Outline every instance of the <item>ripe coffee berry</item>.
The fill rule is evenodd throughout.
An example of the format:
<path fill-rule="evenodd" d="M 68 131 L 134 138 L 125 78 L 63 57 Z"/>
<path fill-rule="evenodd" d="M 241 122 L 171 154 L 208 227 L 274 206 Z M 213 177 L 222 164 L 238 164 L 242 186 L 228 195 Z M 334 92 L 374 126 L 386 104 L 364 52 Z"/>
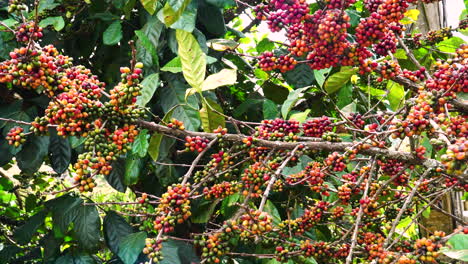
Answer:
<path fill-rule="evenodd" d="M 307 121 L 302 124 L 302 129 L 305 136 L 312 137 L 317 137 L 321 138 L 324 133 L 332 131 L 331 121 L 330 121 L 328 117 L 324 116 L 323 117 L 310 120 Z"/>
<path fill-rule="evenodd" d="M 18 147 L 26 141 L 24 130 L 22 127 L 13 127 L 8 133 L 6 137 L 6 141 L 7 140 L 9 145 L 14 145 L 12 146 Z"/>
<path fill-rule="evenodd" d="M 18 42 L 27 43 L 31 40 L 36 41 L 41 38 L 43 37 L 42 28 L 37 25 L 33 20 L 32 22 L 30 22 L 24 23 L 17 27 L 15 35 Z"/>
<path fill-rule="evenodd" d="M 190 151 L 195 152 L 193 151 L 201 152 L 205 149 L 209 142 L 209 140 L 198 136 L 194 137 L 187 136 L 185 139 L 186 143 L 185 142 L 186 150 L 186 151 Z"/>
<path fill-rule="evenodd" d="M 174 119 L 171 119 L 170 123 L 167 124 L 167 127 L 172 128 L 181 129 L 179 130 L 184 130 L 185 128 L 184 124 L 183 122 L 173 118 Z"/>

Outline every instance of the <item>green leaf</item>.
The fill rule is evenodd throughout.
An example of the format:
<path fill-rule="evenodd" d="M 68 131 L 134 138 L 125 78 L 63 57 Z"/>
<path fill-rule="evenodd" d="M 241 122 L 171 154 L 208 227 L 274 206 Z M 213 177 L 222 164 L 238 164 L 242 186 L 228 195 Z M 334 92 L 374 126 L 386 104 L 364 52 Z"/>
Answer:
<path fill-rule="evenodd" d="M 133 143 L 132 153 L 134 153 L 138 155 L 141 158 L 145 157 L 148 149 L 149 144 L 148 140 L 149 136 L 147 133 L 148 131 L 145 129 L 144 129 L 140 131 L 140 132 Z"/>
<path fill-rule="evenodd" d="M 325 82 L 326 76 L 324 75 L 328 75 L 332 68 L 331 67 L 329 68 L 319 70 L 315 70 L 313 71 L 316 82 L 318 83 L 320 87 L 323 87 L 323 85 Z"/>
<path fill-rule="evenodd" d="M 298 112 L 291 114 L 289 119 L 291 120 L 295 120 L 301 123 L 302 123 L 306 120 L 308 116 L 311 111 L 311 109 L 306 109 L 306 110 L 302 112 Z"/>
<path fill-rule="evenodd" d="M 46 261 L 60 254 L 60 248 L 62 241 L 63 240 L 59 238 L 55 238 L 54 233 L 50 232 L 40 241 L 40 245 L 44 250 L 43 258 Z"/>
<path fill-rule="evenodd" d="M 164 73 L 163 78 L 168 84 L 164 89 L 160 89 L 159 99 L 158 103 L 166 114 L 174 107 L 177 106 L 173 111 L 172 117 L 183 122 L 187 130 L 192 131 L 197 131 L 200 126 L 200 117 L 198 109 L 198 99 L 194 96 L 188 98 L 186 102 L 185 97 L 187 86 L 183 81 L 182 76 L 178 75 L 177 76 L 165 74 Z"/>
<path fill-rule="evenodd" d="M 135 33 L 139 39 L 136 46 L 137 48 L 137 56 L 138 60 L 144 62 L 146 68 L 155 65 L 153 66 L 159 67 L 159 60 L 157 52 L 157 47 L 158 49 L 161 34 L 165 27 L 163 23 L 155 16 L 150 16 L 146 23 L 141 30 Z M 148 62 L 148 57 L 151 57 L 151 62 L 152 63 Z"/>
<path fill-rule="evenodd" d="M 170 239 L 162 243 L 162 252 L 164 259 L 158 263 L 161 264 L 180 264 L 197 263 L 201 263 L 195 252 L 195 250 L 192 244 L 181 241 L 178 241 Z"/>
<path fill-rule="evenodd" d="M 119 250 L 119 246 L 124 237 L 128 236 L 128 235 L 133 233 L 133 228 L 128 224 L 124 218 L 113 211 L 108 211 L 104 219 L 103 224 L 103 229 L 105 241 L 110 250 L 115 254 L 118 254 Z"/>
<path fill-rule="evenodd" d="M 55 262 L 54 264 L 71 264 L 69 263 L 78 264 L 95 264 L 97 263 L 95 259 L 90 255 L 86 253 L 78 253 L 76 254 L 67 254 L 58 258 Z"/>
<path fill-rule="evenodd" d="M 161 71 L 165 71 L 169 72 L 176 73 L 182 72 L 182 64 L 179 56 L 177 56 L 170 61 L 161 68 Z"/>
<path fill-rule="evenodd" d="M 65 25 L 64 19 L 60 16 L 56 16 L 58 17 L 48 17 L 43 20 L 40 23 L 39 21 L 39 26 L 44 28 L 48 26 L 53 26 L 53 28 L 57 31 L 59 31 L 63 29 Z"/>
<path fill-rule="evenodd" d="M 206 68 L 206 58 L 194 36 L 190 33 L 182 30 L 176 29 L 176 36 L 178 44 L 178 50 L 179 56 L 181 60 L 182 68 L 184 77 L 190 86 L 199 90 L 205 78 Z"/>
<path fill-rule="evenodd" d="M 389 80 L 387 84 L 387 89 L 390 91 L 388 95 L 388 100 L 390 104 L 391 109 L 394 111 L 398 110 L 400 106 L 404 105 L 404 98 L 405 94 L 404 87 L 401 85 L 390 80 Z"/>
<path fill-rule="evenodd" d="M 443 52 L 454 53 L 460 46 L 460 45 L 465 43 L 465 42 L 462 38 L 458 37 L 451 37 L 437 44 L 437 48 L 441 51 Z"/>
<path fill-rule="evenodd" d="M 445 247 L 440 250 L 440 252 L 441 252 L 445 255 L 450 258 L 459 260 L 464 261 L 468 261 L 468 249 L 455 250 Z"/>
<path fill-rule="evenodd" d="M 313 84 L 314 79 L 315 80 L 313 71 L 310 68 L 307 64 L 303 63 L 296 65 L 296 67 L 292 70 L 285 73 L 283 73 L 283 75 L 288 84 L 292 85 L 296 88 L 300 88 L 308 86 Z"/>
<path fill-rule="evenodd" d="M 304 94 L 303 92 L 309 88 L 307 87 L 305 87 L 303 88 L 291 91 L 288 96 L 286 100 L 283 104 L 281 110 L 282 115 L 284 119 L 287 119 L 287 117 L 290 111 L 295 105 L 299 99 L 302 99 Z"/>
<path fill-rule="evenodd" d="M 266 51 L 270 51 L 274 49 L 275 45 L 274 43 L 267 38 L 266 37 L 261 40 L 261 41 L 257 43 L 256 48 L 257 52 L 262 53 Z"/>
<path fill-rule="evenodd" d="M 336 103 L 337 105 L 340 109 L 349 104 L 353 101 L 353 96 L 352 98 L 353 92 L 353 86 L 352 84 L 348 82 L 342 89 L 340 89 L 337 95 L 337 101 Z"/>
<path fill-rule="evenodd" d="M 138 96 L 136 104 L 142 107 L 144 107 L 152 98 L 157 89 L 160 85 L 159 78 L 159 73 L 155 73 L 148 76 L 143 80 L 141 84 L 142 86 L 141 95 Z"/>
<path fill-rule="evenodd" d="M 164 134 L 156 133 L 151 136 L 151 138 L 149 144 L 148 152 L 151 157 L 154 161 L 157 161 L 159 156 L 159 151 L 160 145 Z"/>
<path fill-rule="evenodd" d="M 52 10 L 56 7 L 60 5 L 60 3 L 55 3 L 55 1 L 53 0 L 40 0 L 38 6 L 38 14 L 42 14 L 44 10 Z"/>
<path fill-rule="evenodd" d="M 232 50 L 236 49 L 239 45 L 240 44 L 232 40 L 224 39 L 212 39 L 207 41 L 207 46 L 212 49 L 218 51 Z"/>
<path fill-rule="evenodd" d="M 177 21 L 178 21 L 180 17 L 183 13 L 189 4 L 191 0 L 183 0 L 182 4 L 180 8 L 176 10 L 173 9 L 169 3 L 166 3 L 163 8 L 159 11 L 157 15 L 160 20 L 161 21 L 168 27 L 169 27 Z"/>
<path fill-rule="evenodd" d="M 126 159 L 125 166 L 124 184 L 128 186 L 130 185 L 137 184 L 141 169 L 143 166 L 143 159 L 139 158 L 136 154 L 132 153 L 133 154 L 128 155 Z"/>
<path fill-rule="evenodd" d="M 142 5 L 149 14 L 153 15 L 156 10 L 157 4 L 157 0 L 140 0 L 140 1 Z"/>
<path fill-rule="evenodd" d="M 73 136 L 69 136 L 68 139 L 72 148 L 75 149 L 81 145 L 82 144 L 83 144 L 86 139 L 85 137 L 79 137 Z"/>
<path fill-rule="evenodd" d="M 197 16 L 197 6 L 196 2 L 191 2 L 185 9 L 178 20 L 169 27 L 173 29 L 178 29 L 186 31 L 196 33 L 194 32 L 198 30 L 195 28 L 195 24 Z M 201 42 L 200 45 L 202 44 Z"/>
<path fill-rule="evenodd" d="M 235 193 L 235 194 L 230 195 L 225 198 L 222 202 L 220 211 L 221 211 L 222 214 L 225 215 L 229 208 L 230 207 L 234 206 L 239 199 L 240 199 L 240 195 L 239 193 Z"/>
<path fill-rule="evenodd" d="M 136 232 L 138 233 L 133 233 L 126 236 L 122 238 L 119 244 L 119 249 L 118 254 L 119 258 L 123 261 L 124 264 L 134 264 L 138 257 L 138 256 L 143 249 L 145 245 L 145 240 L 147 236 L 146 232 Z"/>
<path fill-rule="evenodd" d="M 222 10 L 218 7 L 209 3 L 208 4 L 206 0 L 202 0 L 198 2 L 199 7 L 197 14 L 197 20 L 203 25 L 205 29 L 210 35 L 218 37 L 224 36 L 227 30 L 226 28 Z"/>
<path fill-rule="evenodd" d="M 125 0 L 125 4 L 122 10 L 124 13 L 126 19 L 130 19 L 130 17 L 131 13 L 135 6 L 136 2 L 136 0 Z"/>
<path fill-rule="evenodd" d="M 45 218 L 47 215 L 47 211 L 43 210 L 42 210 L 37 213 L 31 217 L 30 217 L 26 223 L 19 227 L 15 230 L 13 236 L 16 242 L 22 245 L 27 244 L 31 239 L 41 225 L 43 225 Z"/>
<path fill-rule="evenodd" d="M 100 237 L 101 224 L 99 214 L 97 209 L 95 205 L 81 205 L 77 210 L 76 219 L 73 221 L 74 225 L 74 233 L 80 246 L 85 249 L 89 250 L 97 248 L 99 243 Z"/>
<path fill-rule="evenodd" d="M 455 234 L 457 235 L 452 236 L 447 242 L 450 246 L 452 249 L 459 250 L 468 250 L 468 235 L 466 234 Z"/>
<path fill-rule="evenodd" d="M 269 200 L 268 199 L 265 205 L 264 210 L 264 211 L 268 213 L 273 219 L 273 223 L 276 225 L 280 223 L 281 222 L 281 218 L 278 210 L 274 204 Z"/>
<path fill-rule="evenodd" d="M 193 214 L 190 219 L 192 223 L 196 223 L 200 224 L 203 223 L 207 223 L 216 207 L 219 202 L 219 199 L 218 199 L 214 201 L 209 201 L 205 200 L 200 203 L 196 208 L 198 208 L 197 210 L 193 212 Z"/>
<path fill-rule="evenodd" d="M 223 113 L 223 111 L 221 107 L 215 102 L 208 98 L 205 99 L 207 100 L 203 102 L 203 106 L 200 110 L 200 116 L 202 123 L 203 130 L 206 132 L 211 132 L 221 126 L 221 127 L 225 127 L 225 117 L 222 115 L 217 113 Z M 215 112 L 216 109 L 217 112 Z"/>
<path fill-rule="evenodd" d="M 56 173 L 61 174 L 66 171 L 70 163 L 71 159 L 71 146 L 69 140 L 63 137 L 58 136 L 56 130 L 52 129 L 50 132 L 49 156 L 49 158 L 52 167 Z"/>
<path fill-rule="evenodd" d="M 49 143 L 49 136 L 31 136 L 24 145 L 22 149 L 16 156 L 17 163 L 22 172 L 30 174 L 34 173 L 41 167 L 44 158 L 47 154 L 48 147 Z"/>
<path fill-rule="evenodd" d="M 10 145 L 8 143 L 4 137 L 2 137 L 4 136 L 0 137 L 0 153 L 2 153 L 2 155 L 0 155 L 0 167 L 1 167 L 9 163 L 13 157 L 13 155 L 9 150 Z"/>
<path fill-rule="evenodd" d="M 206 78 L 203 82 L 201 87 L 202 91 L 214 90 L 215 89 L 222 86 L 232 85 L 236 83 L 237 77 L 236 70 L 232 69 L 224 69 L 219 72 L 211 75 Z"/>
<path fill-rule="evenodd" d="M 106 178 L 106 179 L 110 186 L 111 186 L 115 189 L 120 192 L 125 193 L 127 187 L 125 183 L 124 184 L 125 170 L 125 160 L 121 158 L 119 158 L 111 163 L 112 169 L 110 173 Z"/>
<path fill-rule="evenodd" d="M 122 38 L 123 37 L 121 21 L 115 21 L 111 24 L 110 24 L 103 34 L 103 43 L 106 45 L 114 45 L 118 43 Z"/>
<path fill-rule="evenodd" d="M 268 99 L 265 99 L 263 102 L 263 115 L 264 119 L 273 119 L 277 117 L 279 113 L 277 105 L 272 101 Z"/>
<path fill-rule="evenodd" d="M 23 249 L 14 245 L 6 245 L 2 244 L 3 247 L 0 248 L 0 263 L 10 263 L 9 260 L 13 258 L 16 254 L 22 251 Z"/>
<path fill-rule="evenodd" d="M 135 34 L 138 38 L 139 42 L 140 40 L 141 45 L 151 56 L 153 64 L 158 64 L 159 60 L 157 53 L 156 48 L 151 42 L 149 38 L 144 34 L 142 30 L 137 30 L 136 29 Z"/>
<path fill-rule="evenodd" d="M 81 198 L 72 196 L 67 194 L 51 200 L 50 200 L 45 203 L 46 207 L 52 212 L 53 223 L 63 232 L 66 232 L 70 223 L 75 220 L 78 212 L 78 208 L 80 207 L 83 202 Z"/>
<path fill-rule="evenodd" d="M 345 11 L 350 18 L 350 23 L 352 27 L 356 27 L 359 24 L 361 16 L 356 10 L 348 9 Z"/>
<path fill-rule="evenodd" d="M 340 72 L 338 72 L 330 76 L 325 83 L 324 88 L 329 94 L 332 94 L 336 92 L 341 88 L 350 80 L 351 76 L 355 74 L 357 71 L 357 69 L 349 67 L 341 67 Z"/>
<path fill-rule="evenodd" d="M 151 157 L 154 161 L 157 161 L 159 156 L 159 151 L 161 143 L 163 138 L 163 134 L 159 133 L 156 133 L 152 135 L 149 143 L 148 152 Z M 172 115 L 175 109 L 179 107 L 175 106 L 168 111 L 163 118 L 162 121 L 167 123 L 172 117 Z"/>
<path fill-rule="evenodd" d="M 235 5 L 235 2 L 232 0 L 206 0 L 206 2 L 216 6 L 220 8 L 226 8 L 231 7 Z"/>

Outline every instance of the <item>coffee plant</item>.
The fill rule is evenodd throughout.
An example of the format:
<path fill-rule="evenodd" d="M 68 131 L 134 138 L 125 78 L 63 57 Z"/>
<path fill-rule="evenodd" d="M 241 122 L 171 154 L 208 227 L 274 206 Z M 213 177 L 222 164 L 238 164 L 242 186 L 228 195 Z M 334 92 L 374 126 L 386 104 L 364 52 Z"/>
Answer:
<path fill-rule="evenodd" d="M 281 263 L 399 263 L 455 263 L 468 260 L 468 224 L 459 212 L 441 203 L 451 197 L 461 198 L 468 190 L 468 45 L 459 35 L 467 33 L 466 9 L 457 27 L 445 27 L 423 33 L 418 27 L 417 19 L 425 19 L 415 6 L 440 2 L 436 0 L 264 0 L 197 0 L 156 1 L 152 0 L 11 0 L 0 3 L 0 205 L 0 263 L 159 263 L 163 264 L 212 263 L 270 264 Z M 430 226 L 435 210 L 446 217 L 446 223 Z M 271 41 L 267 36 L 273 32 L 283 35 L 283 41 Z M 257 31 L 264 26 L 269 32 Z"/>

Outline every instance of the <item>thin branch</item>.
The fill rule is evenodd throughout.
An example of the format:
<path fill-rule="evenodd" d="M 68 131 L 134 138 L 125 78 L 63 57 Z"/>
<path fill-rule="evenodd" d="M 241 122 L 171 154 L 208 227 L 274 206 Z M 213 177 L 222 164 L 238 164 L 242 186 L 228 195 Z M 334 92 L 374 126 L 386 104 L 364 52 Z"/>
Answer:
<path fill-rule="evenodd" d="M 263 195 L 261 202 L 258 209 L 259 211 L 263 211 L 263 209 L 266 203 L 266 201 L 269 195 L 269 193 L 278 176 L 290 160 L 294 155 L 301 145 L 299 145 L 295 147 L 288 156 L 279 167 L 276 171 L 274 175 L 271 177 Z"/>
<path fill-rule="evenodd" d="M 314 141 L 285 142 L 265 140 L 261 139 L 255 139 L 254 144 L 258 146 L 266 147 L 271 149 L 284 150 L 291 150 L 300 145 L 304 145 L 305 148 L 312 150 L 318 150 L 344 152 L 355 145 L 353 143 L 345 142 L 326 142 L 322 141 L 318 142 Z M 392 159 L 394 159 L 417 165 L 423 165 L 427 167 L 431 167 L 441 165 L 438 161 L 431 159 L 420 160 L 417 156 L 407 152 L 397 151 L 374 147 L 370 147 L 372 148 L 360 150 L 361 155 L 362 154 L 374 156 L 379 155 Z M 180 138 L 184 138 L 187 136 L 198 136 L 209 139 L 214 139 L 218 137 L 217 133 L 196 132 L 184 130 L 176 130 L 151 122 L 141 120 L 137 121 L 140 126 L 159 133 L 175 136 Z M 223 136 L 223 140 L 230 142 L 242 144 L 243 140 L 248 136 L 235 134 L 227 134 Z"/>

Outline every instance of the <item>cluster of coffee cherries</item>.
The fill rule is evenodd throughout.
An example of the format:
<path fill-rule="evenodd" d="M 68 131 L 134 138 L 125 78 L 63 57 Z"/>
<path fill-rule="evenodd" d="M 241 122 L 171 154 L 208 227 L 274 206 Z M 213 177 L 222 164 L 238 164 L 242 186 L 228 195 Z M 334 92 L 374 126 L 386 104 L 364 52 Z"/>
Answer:
<path fill-rule="evenodd" d="M 259 197 L 262 193 L 261 187 L 267 183 L 270 179 L 273 173 L 270 168 L 266 167 L 262 162 L 256 162 L 245 169 L 241 177 L 242 184 L 244 189 L 248 192 L 248 190 L 252 189 L 252 197 Z"/>
<path fill-rule="evenodd" d="M 8 11 L 8 13 L 11 13 L 24 11 L 28 9 L 27 5 L 21 0 L 9 0 Z"/>
<path fill-rule="evenodd" d="M 143 63 L 139 62 L 135 64 L 133 71 L 129 67 L 124 67 L 120 68 L 121 75 L 122 81 L 110 91 L 110 104 L 114 105 L 114 110 L 118 111 L 122 111 L 122 108 L 127 108 L 128 105 L 136 103 L 136 97 L 141 94 L 141 88 L 140 81 L 143 77 L 142 73 Z"/>
<path fill-rule="evenodd" d="M 343 156 L 337 152 L 333 152 L 324 160 L 324 164 L 331 170 L 337 172 L 343 171 L 346 167 L 345 159 L 344 156 Z"/>
<path fill-rule="evenodd" d="M 436 61 L 436 70 L 433 74 L 433 78 L 426 81 L 426 89 L 430 91 L 443 91 L 443 97 L 455 97 L 457 93 L 461 92 L 468 93 L 468 44 L 461 44 L 459 48 L 456 51 L 456 55 L 453 60 L 441 61 Z"/>
<path fill-rule="evenodd" d="M 439 255 L 438 251 L 439 251 L 443 244 L 439 241 L 445 236 L 445 233 L 440 231 L 436 231 L 435 233 L 428 238 L 423 238 L 416 240 L 414 247 L 416 251 L 417 255 L 419 255 L 419 260 L 431 263 L 436 263 L 436 259 Z"/>
<path fill-rule="evenodd" d="M 189 196 L 190 188 L 188 185 L 175 184 L 168 187 L 167 192 L 162 195 L 158 206 L 156 210 L 157 216 L 154 222 L 154 228 L 165 233 L 172 232 L 176 224 L 180 224 L 187 220 L 191 215 L 191 208 Z"/>
<path fill-rule="evenodd" d="M 379 7 L 383 2 L 385 0 L 364 0 L 364 4 L 367 10 L 372 13 L 375 12 L 377 12 Z"/>
<path fill-rule="evenodd" d="M 314 162 L 307 165 L 301 172 L 294 174 L 289 175 L 286 179 L 286 183 L 293 186 L 299 184 L 304 185 L 308 185 L 311 190 L 318 193 L 322 192 L 322 194 L 327 194 L 327 190 L 328 186 L 325 182 L 326 174 L 322 170 L 321 163 Z"/>
<path fill-rule="evenodd" d="M 210 187 L 204 187 L 203 192 L 205 199 L 221 199 L 239 192 L 240 187 L 238 183 L 236 182 L 228 182 L 224 181 L 224 182 L 213 185 Z"/>
<path fill-rule="evenodd" d="M 255 210 L 250 210 L 250 211 L 240 216 L 236 222 L 238 227 L 238 231 L 240 232 L 240 237 L 244 239 L 252 239 L 262 235 L 269 232 L 273 229 L 272 222 L 272 217 L 268 213 Z"/>
<path fill-rule="evenodd" d="M 380 42 L 375 45 L 374 49 L 375 53 L 379 55 L 384 57 L 388 55 L 390 51 L 391 54 L 395 53 L 397 49 L 397 40 L 394 32 L 392 31 L 388 31 Z"/>
<path fill-rule="evenodd" d="M 425 39 L 426 44 L 430 45 L 434 45 L 444 40 L 453 36 L 452 29 L 453 28 L 447 27 L 446 28 L 442 28 L 438 30 L 434 30 L 430 31 L 426 34 Z"/>
<path fill-rule="evenodd" d="M 259 65 L 262 70 L 266 71 L 270 71 L 278 69 L 282 72 L 284 72 L 292 70 L 296 66 L 297 62 L 292 56 L 286 55 L 275 56 L 272 52 L 266 52 L 259 56 Z"/>
<path fill-rule="evenodd" d="M 0 83 L 11 83 L 15 86 L 21 87 L 25 89 L 38 90 L 46 89 L 46 94 L 50 96 L 49 90 L 54 90 L 58 73 L 63 69 L 71 66 L 71 59 L 65 56 L 59 55 L 58 51 L 53 46 L 49 45 L 39 50 L 24 47 L 18 48 L 11 52 L 9 55 L 11 59 L 4 61 L 0 64 Z"/>
<path fill-rule="evenodd" d="M 40 27 L 33 21 L 29 22 L 27 22 L 20 25 L 19 25 L 15 31 L 16 38 L 17 42 L 22 43 L 27 43 L 31 40 L 36 41 L 42 38 L 43 36 L 42 29 L 43 31 L 42 27 Z"/>
<path fill-rule="evenodd" d="M 326 213 L 329 209 L 329 203 L 324 201 L 320 201 L 312 206 L 308 206 L 305 210 L 303 215 L 297 218 L 293 219 L 287 219 L 279 223 L 278 226 L 280 228 L 279 232 L 280 236 L 284 237 L 288 237 L 292 234 L 297 235 L 302 235 L 303 233 L 308 231 L 316 225 L 321 221 L 327 217 Z"/>
<path fill-rule="evenodd" d="M 7 140 L 9 145 L 14 145 L 12 146 L 18 147 L 26 141 L 26 136 L 23 128 L 18 126 L 19 127 L 14 127 L 7 133 L 6 140 Z"/>
<path fill-rule="evenodd" d="M 262 120 L 261 125 L 257 126 L 254 136 L 261 139 L 273 140 L 296 141 L 298 137 L 297 135 L 300 129 L 300 125 L 298 121 L 294 120 L 285 120 L 278 118 L 273 120 Z"/>
<path fill-rule="evenodd" d="M 221 228 L 216 232 L 206 235 L 199 235 L 195 236 L 194 246 L 201 248 L 202 253 L 201 254 L 204 263 L 220 263 L 222 259 L 227 253 L 231 252 L 230 244 L 230 240 L 235 236 L 236 231 L 238 227 L 236 223 L 230 220 L 225 222 Z"/>
<path fill-rule="evenodd" d="M 377 160 L 377 163 L 384 174 L 394 178 L 393 183 L 397 186 L 405 186 L 408 184 L 409 178 L 409 173 L 405 171 L 403 171 L 404 169 L 404 165 L 402 162 L 392 159 L 384 159 L 382 160 Z"/>
<path fill-rule="evenodd" d="M 397 130 L 392 133 L 392 138 L 398 138 L 398 137 L 402 139 L 406 136 L 410 137 L 414 135 L 419 135 L 423 132 L 427 130 L 433 133 L 434 129 L 430 125 L 430 120 L 433 116 L 433 110 L 427 102 L 413 106 L 405 120 L 401 121 L 395 121 L 390 128 L 392 130 Z"/>
<path fill-rule="evenodd" d="M 358 128 L 361 129 L 364 127 L 365 123 L 365 122 L 362 115 L 358 113 L 349 113 L 347 117 L 352 124 Z"/>
<path fill-rule="evenodd" d="M 332 128 L 331 124 L 332 124 L 331 120 L 326 116 L 323 116 L 323 117 L 310 120 L 307 121 L 302 124 L 302 127 L 304 135 L 310 137 L 316 137 L 320 138 L 323 134 L 327 132 L 331 132 L 333 128 Z"/>
<path fill-rule="evenodd" d="M 408 33 L 403 40 L 404 44 L 405 44 L 411 49 L 417 49 L 421 48 L 423 44 L 422 42 L 423 34 L 421 33 L 416 33 L 412 34 L 412 35 Z"/>
<path fill-rule="evenodd" d="M 460 30 L 464 30 L 468 28 L 468 18 L 464 18 L 466 19 L 460 20 L 458 28 Z"/>
<path fill-rule="evenodd" d="M 147 258 L 151 260 L 149 262 L 145 262 L 145 264 L 153 263 L 157 263 L 162 260 L 163 260 L 162 249 L 163 244 L 162 246 L 163 239 L 160 239 L 146 238 L 145 242 L 145 246 L 142 251 L 147 257 Z"/>
<path fill-rule="evenodd" d="M 191 137 L 192 136 L 187 136 L 185 139 L 185 143 L 186 151 L 190 151 L 195 152 L 193 151 L 201 152 L 206 148 L 209 142 L 209 140 L 205 138 L 203 138 L 199 136 Z"/>
<path fill-rule="evenodd" d="M 425 67 L 421 67 L 421 68 L 415 71 L 410 71 L 406 69 L 403 69 L 402 74 L 402 76 L 414 82 L 419 82 L 424 80 L 425 79 L 425 75 L 424 75 L 426 71 Z"/>
<path fill-rule="evenodd" d="M 185 130 L 185 127 L 183 122 L 173 118 L 167 125 L 167 127 L 176 129 Z"/>
<path fill-rule="evenodd" d="M 463 171 L 467 168 L 468 152 L 468 138 L 458 138 L 454 143 L 449 145 L 445 154 L 441 158 L 442 163 L 446 168 L 448 173 L 459 174 L 463 174 Z"/>

